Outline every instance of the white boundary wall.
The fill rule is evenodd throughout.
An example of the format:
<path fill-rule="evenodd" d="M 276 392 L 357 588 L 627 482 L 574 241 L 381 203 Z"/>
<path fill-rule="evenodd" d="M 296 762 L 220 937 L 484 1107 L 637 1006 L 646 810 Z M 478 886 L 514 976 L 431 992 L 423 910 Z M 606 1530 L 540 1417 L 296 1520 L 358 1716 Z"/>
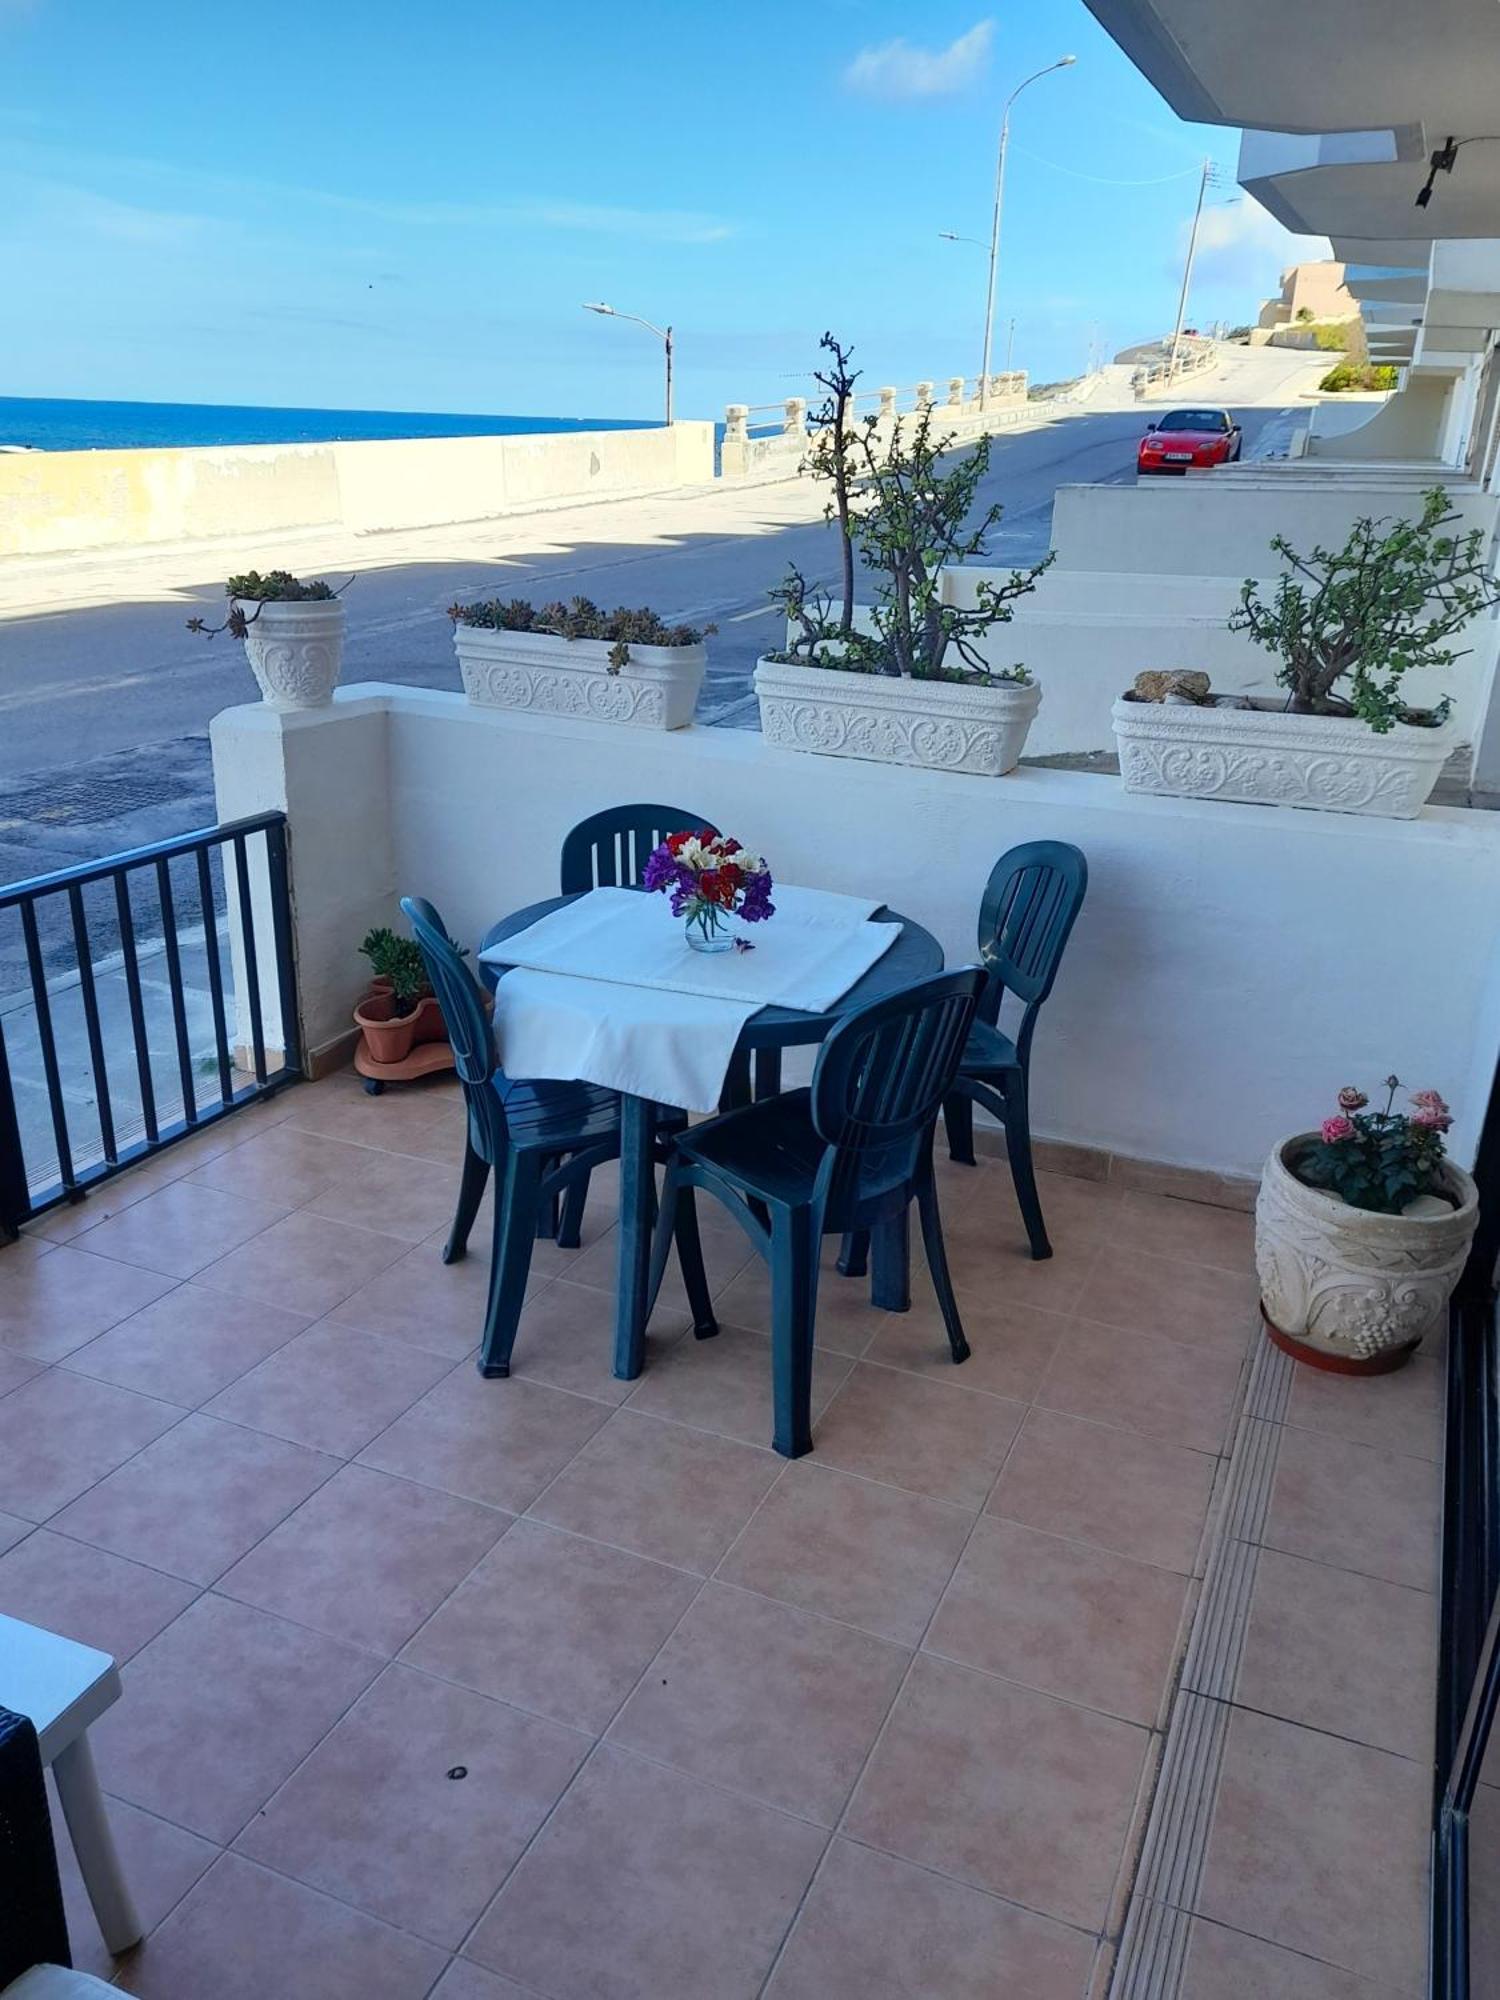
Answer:
<path fill-rule="evenodd" d="M 344 1033 L 365 972 L 355 946 L 370 922 L 393 921 L 399 892 L 430 895 L 460 939 L 473 942 L 501 914 L 555 892 L 560 841 L 575 821 L 615 800 L 662 797 L 696 808 L 766 852 L 777 875 L 815 886 L 880 895 L 936 932 L 951 964 L 972 959 L 980 894 L 993 861 L 1014 843 L 1048 836 L 1078 843 L 1091 864 L 1090 894 L 1037 1040 L 1034 1125 L 1043 1136 L 1192 1168 L 1255 1174 L 1275 1137 L 1315 1123 L 1345 1081 L 1369 1087 L 1388 1072 L 1440 1089 L 1461 1111 L 1456 1151 L 1466 1158 L 1487 1099 L 1500 1026 L 1500 816 L 1431 808 L 1413 822 L 1127 795 L 1109 778 L 1031 769 L 994 781 L 780 751 L 750 732 L 692 729 L 666 734 L 470 707 L 462 697 L 369 685 L 342 690 L 330 710 L 284 716 L 260 705 L 224 711 L 211 729 L 221 816 L 279 807 L 289 812 L 301 994 L 309 1045 L 329 1048 Z"/>
<path fill-rule="evenodd" d="M 359 532 L 444 525 L 565 502 L 711 483 L 713 476 L 713 425 L 683 421 L 670 427 L 494 436 L 314 444 L 0 454 L 0 558 L 250 535 L 294 528 L 336 527 Z"/>

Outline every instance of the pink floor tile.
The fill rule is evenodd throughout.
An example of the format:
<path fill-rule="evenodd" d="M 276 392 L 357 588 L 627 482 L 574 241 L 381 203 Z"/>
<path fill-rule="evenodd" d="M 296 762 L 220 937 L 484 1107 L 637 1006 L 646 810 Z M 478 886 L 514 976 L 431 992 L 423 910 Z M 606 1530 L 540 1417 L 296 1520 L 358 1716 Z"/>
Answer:
<path fill-rule="evenodd" d="M 232 1854 L 217 1863 L 127 1965 L 117 1983 L 142 2000 L 269 2000 L 423 2000 L 445 1963 L 442 1951 Z"/>
<path fill-rule="evenodd" d="M 407 1668 L 389 1667 L 239 1837 L 238 1850 L 409 1931 L 453 1949 L 463 1940 L 592 1747 L 590 1738 Z"/>

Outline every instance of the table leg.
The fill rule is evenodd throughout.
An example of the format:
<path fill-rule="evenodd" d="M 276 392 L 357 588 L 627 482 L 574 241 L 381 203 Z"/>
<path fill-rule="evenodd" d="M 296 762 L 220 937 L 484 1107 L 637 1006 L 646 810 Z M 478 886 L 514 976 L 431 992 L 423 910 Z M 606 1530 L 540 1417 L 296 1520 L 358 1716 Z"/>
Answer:
<path fill-rule="evenodd" d="M 621 1190 L 614 1373 L 619 1380 L 638 1378 L 643 1366 L 648 1298 L 652 1227 L 656 1208 L 652 1146 L 653 1106 L 647 1101 L 630 1094 L 621 1094 Z"/>
<path fill-rule="evenodd" d="M 76 1858 L 105 1943 L 111 1954 L 119 1955 L 140 1941 L 143 1929 L 120 1866 L 86 1731 L 57 1755 L 51 1767 Z"/>

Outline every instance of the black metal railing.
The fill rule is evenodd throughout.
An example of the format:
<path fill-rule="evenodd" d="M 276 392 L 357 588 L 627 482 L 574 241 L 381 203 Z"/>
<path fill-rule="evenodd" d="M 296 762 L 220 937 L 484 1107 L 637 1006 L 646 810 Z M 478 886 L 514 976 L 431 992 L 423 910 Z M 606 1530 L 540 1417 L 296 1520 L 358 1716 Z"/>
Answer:
<path fill-rule="evenodd" d="M 0 1242 L 11 1239 L 25 1220 L 60 1202 L 76 1200 L 119 1171 L 302 1076 L 302 1058 L 291 922 L 286 819 L 279 812 L 227 823 L 0 888 Z"/>

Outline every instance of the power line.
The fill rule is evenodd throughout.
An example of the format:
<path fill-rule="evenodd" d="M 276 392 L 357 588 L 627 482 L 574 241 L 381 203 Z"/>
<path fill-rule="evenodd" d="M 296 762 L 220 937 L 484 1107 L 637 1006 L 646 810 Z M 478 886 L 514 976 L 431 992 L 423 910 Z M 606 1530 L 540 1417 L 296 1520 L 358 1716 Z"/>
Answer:
<path fill-rule="evenodd" d="M 1165 175 L 1140 179 L 1131 179 L 1097 176 L 1048 159 L 1018 145 L 1015 150 L 1037 163 L 1074 178 L 1101 185 L 1132 187 L 1159 185 L 1201 173 L 1201 163 Z"/>

